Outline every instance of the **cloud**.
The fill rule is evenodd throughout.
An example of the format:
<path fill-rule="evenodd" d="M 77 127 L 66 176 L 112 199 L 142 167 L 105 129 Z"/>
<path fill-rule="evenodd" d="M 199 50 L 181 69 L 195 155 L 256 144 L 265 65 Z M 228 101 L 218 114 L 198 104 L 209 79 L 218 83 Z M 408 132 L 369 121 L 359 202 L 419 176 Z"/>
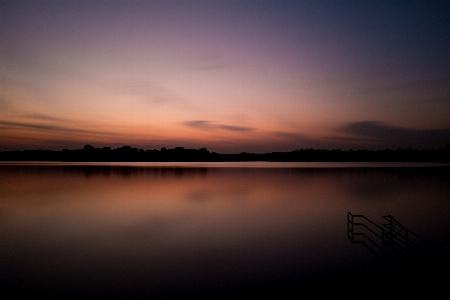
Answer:
<path fill-rule="evenodd" d="M 182 123 L 182 125 L 184 125 L 190 127 L 201 129 L 210 130 L 208 129 L 213 129 L 214 127 L 210 121 L 198 120 L 190 120 L 192 121 L 187 121 Z"/>
<path fill-rule="evenodd" d="M 119 94 L 126 96 L 137 97 L 144 100 L 146 104 L 161 104 L 176 100 L 180 100 L 180 97 L 172 90 L 165 87 L 157 81 L 149 80 L 144 78 L 130 79 L 115 78 L 107 79 L 94 76 L 88 72 L 71 68 L 70 64 L 63 66 L 30 58 L 26 55 L 16 54 L 11 54 L 11 66 L 6 66 L 6 71 L 10 68 L 15 72 L 3 72 L 0 69 L 0 84 L 10 87 L 16 87 L 20 89 L 36 95 L 42 95 L 44 100 L 53 92 L 49 87 L 29 78 L 46 78 L 47 81 L 60 81 L 99 90 L 106 94 L 115 95 Z M 21 74 L 14 77 L 9 74 Z"/>
<path fill-rule="evenodd" d="M 436 92 L 444 89 L 448 91 L 449 89 L 449 80 L 448 76 L 434 76 L 436 77 L 431 77 L 416 79 L 406 79 L 386 81 L 377 80 L 360 87 L 356 87 L 351 90 L 347 90 L 332 95 L 339 96 L 350 94 L 354 96 L 360 96 L 376 94 L 390 93 L 398 91 L 405 91 L 417 93 L 421 91 L 425 91 L 432 94 Z M 450 99 L 441 92 L 431 98 L 435 101 L 444 101 L 446 102 Z M 389 76 L 386 73 L 384 77 Z M 431 99 L 427 99 L 428 102 Z"/>
<path fill-rule="evenodd" d="M 203 130 L 212 130 L 210 131 L 219 130 L 224 130 L 237 132 L 241 132 L 250 131 L 254 129 L 250 127 L 238 126 L 234 125 L 218 124 L 214 122 L 203 120 L 192 120 L 190 121 L 182 122 L 182 125 L 189 127 L 190 127 Z"/>
<path fill-rule="evenodd" d="M 245 131 L 249 131 L 253 130 L 252 128 L 248 127 L 239 126 L 229 125 L 218 125 L 218 127 L 225 130 L 234 131 L 239 131 L 237 132 Z"/>
<path fill-rule="evenodd" d="M 63 134 L 76 133 L 87 134 L 85 133 L 94 134 L 98 134 L 99 132 L 88 130 L 66 127 L 54 125 L 38 124 L 36 123 L 22 122 L 0 121 L 0 126 L 3 130 L 4 129 L 25 128 L 37 130 L 42 130 L 47 131 L 58 132 Z"/>
<path fill-rule="evenodd" d="M 33 114 L 28 114 L 23 116 L 28 119 L 33 119 L 45 121 L 60 122 L 67 122 L 67 120 L 65 119 L 55 117 L 48 115 L 36 113 L 31 113 Z"/>
<path fill-rule="evenodd" d="M 272 137 L 276 138 L 280 138 L 295 141 L 308 141 L 311 139 L 306 136 L 302 134 L 293 132 L 275 131 L 270 133 Z"/>
<path fill-rule="evenodd" d="M 423 149 L 433 149 L 444 146 L 450 142 L 450 128 L 438 129 L 415 129 L 392 126 L 378 121 L 362 121 L 358 122 L 352 122 L 345 125 L 340 129 L 342 132 L 353 135 L 355 138 L 359 138 L 359 143 L 372 143 L 389 148 L 398 148 L 396 147 Z"/>
<path fill-rule="evenodd" d="M 158 83 L 153 81 L 147 80 L 136 80 L 132 81 L 119 82 L 115 83 L 109 88 L 116 89 L 120 94 L 131 95 L 141 97 L 149 104 L 161 104 L 169 102 L 180 99 L 180 97 L 170 90 L 164 87 Z"/>

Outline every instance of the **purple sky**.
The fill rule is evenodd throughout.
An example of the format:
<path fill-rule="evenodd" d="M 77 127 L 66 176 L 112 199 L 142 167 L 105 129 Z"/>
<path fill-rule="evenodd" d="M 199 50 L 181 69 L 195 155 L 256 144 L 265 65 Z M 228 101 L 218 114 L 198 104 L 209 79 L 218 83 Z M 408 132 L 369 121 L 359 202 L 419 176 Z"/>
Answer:
<path fill-rule="evenodd" d="M 146 149 L 166 147 L 206 148 L 222 153 L 288 151 L 302 148 L 355 149 L 437 148 L 450 143 L 450 2 L 443 1 L 172 1 L 0 1 L 0 150 L 81 148 L 88 143 L 96 147 L 129 145 Z"/>

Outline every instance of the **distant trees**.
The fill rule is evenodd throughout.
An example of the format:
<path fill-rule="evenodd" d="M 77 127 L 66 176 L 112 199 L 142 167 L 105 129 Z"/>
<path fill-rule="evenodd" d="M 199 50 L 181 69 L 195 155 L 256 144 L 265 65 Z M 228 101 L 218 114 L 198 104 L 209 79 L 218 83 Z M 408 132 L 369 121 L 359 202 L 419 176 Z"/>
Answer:
<path fill-rule="evenodd" d="M 95 150 L 95 148 L 91 145 L 88 144 L 84 146 L 83 149 L 83 150 L 87 151 L 91 150 Z"/>
<path fill-rule="evenodd" d="M 87 161 L 106 162 L 123 161 L 146 162 L 183 161 L 189 162 L 214 161 L 289 161 L 294 162 L 311 161 L 370 162 L 450 162 L 450 144 L 435 150 L 419 150 L 398 148 L 397 150 L 352 150 L 344 151 L 340 149 L 336 150 L 316 149 L 302 149 L 289 152 L 276 152 L 261 154 L 243 152 L 239 154 L 220 154 L 213 152 L 209 152 L 206 148 L 196 149 L 186 149 L 182 147 L 176 147 L 172 149 L 165 148 L 150 150 L 139 149 L 129 146 L 124 146 L 114 149 L 109 147 L 97 148 L 87 143 L 82 149 L 73 150 L 65 149 L 61 151 L 39 150 L 11 151 L 0 151 L 0 161 L 76 161 L 80 162 Z"/>

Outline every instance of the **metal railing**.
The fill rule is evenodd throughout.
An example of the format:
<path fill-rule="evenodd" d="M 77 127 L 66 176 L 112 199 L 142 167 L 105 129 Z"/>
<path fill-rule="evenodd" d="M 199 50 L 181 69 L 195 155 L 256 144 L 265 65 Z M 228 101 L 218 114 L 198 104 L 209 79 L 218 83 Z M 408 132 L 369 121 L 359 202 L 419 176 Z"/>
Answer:
<path fill-rule="evenodd" d="M 367 247 L 376 255 L 383 258 L 406 257 L 413 255 L 423 254 L 428 249 L 432 249 L 432 244 L 422 237 L 406 228 L 395 219 L 392 215 L 382 216 L 388 223 L 381 224 L 381 226 L 377 224 L 363 215 L 355 215 L 348 212 L 348 238 L 355 243 L 362 243 Z"/>

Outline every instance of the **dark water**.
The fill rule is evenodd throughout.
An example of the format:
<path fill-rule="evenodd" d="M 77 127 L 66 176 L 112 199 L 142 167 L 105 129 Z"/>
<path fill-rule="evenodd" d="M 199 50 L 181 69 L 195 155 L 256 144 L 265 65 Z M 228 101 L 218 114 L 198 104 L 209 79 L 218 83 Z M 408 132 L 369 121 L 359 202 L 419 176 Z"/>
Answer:
<path fill-rule="evenodd" d="M 0 164 L 0 285 L 3 294 L 32 297 L 42 295 L 54 298 L 162 298 L 195 296 L 233 298 L 266 295 L 270 293 L 287 298 L 310 293 L 348 293 L 362 286 L 370 295 L 381 290 L 383 285 L 390 289 L 398 288 L 400 295 L 409 291 L 417 292 L 417 287 L 435 271 L 434 265 L 416 270 L 413 276 L 404 280 L 398 279 L 411 271 L 398 272 L 401 267 L 394 261 L 386 262 L 361 244 L 351 243 L 347 230 L 347 213 L 363 214 L 378 224 L 383 222 L 381 216 L 390 214 L 410 230 L 420 235 L 441 249 L 440 266 L 446 261 L 441 257 L 450 242 L 450 184 L 449 167 L 440 165 L 303 163 L 179 164 Z M 434 283 L 418 290 L 445 296 L 448 274 L 431 277 Z"/>

